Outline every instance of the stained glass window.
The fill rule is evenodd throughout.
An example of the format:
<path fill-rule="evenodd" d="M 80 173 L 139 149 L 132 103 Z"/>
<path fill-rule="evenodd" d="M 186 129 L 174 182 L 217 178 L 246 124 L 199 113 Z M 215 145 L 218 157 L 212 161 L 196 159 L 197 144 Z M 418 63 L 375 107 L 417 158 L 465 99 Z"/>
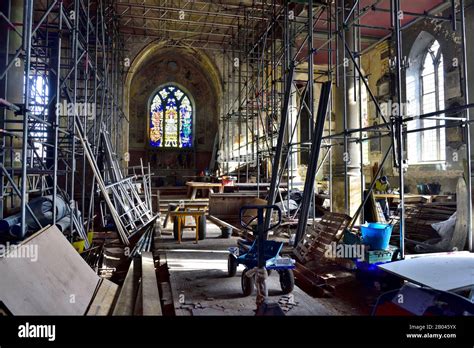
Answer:
<path fill-rule="evenodd" d="M 185 93 L 175 86 L 166 86 L 156 93 L 152 100 L 150 108 L 150 143 L 153 147 L 176 148 L 188 148 L 192 147 L 192 130 L 193 108 L 189 98 Z"/>

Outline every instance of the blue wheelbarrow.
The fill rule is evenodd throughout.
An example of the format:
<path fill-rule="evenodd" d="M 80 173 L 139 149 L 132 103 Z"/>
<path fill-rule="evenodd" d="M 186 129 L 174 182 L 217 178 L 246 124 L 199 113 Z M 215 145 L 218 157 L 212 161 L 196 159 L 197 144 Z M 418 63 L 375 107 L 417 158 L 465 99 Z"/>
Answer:
<path fill-rule="evenodd" d="M 242 227 L 250 231 L 257 232 L 255 240 L 252 243 L 244 240 L 238 240 L 238 247 L 233 247 L 229 248 L 228 264 L 228 273 L 229 277 L 235 276 L 239 264 L 246 266 L 241 277 L 241 285 L 244 296 L 248 296 L 253 293 L 257 276 L 253 276 L 260 270 L 266 270 L 268 276 L 273 269 L 279 273 L 281 289 L 284 294 L 292 292 L 294 288 L 294 277 L 293 270 L 295 267 L 295 260 L 288 257 L 282 257 L 280 254 L 283 246 L 282 242 L 273 241 L 267 240 L 268 231 L 280 225 L 281 221 L 281 209 L 277 206 L 245 206 L 240 209 L 240 222 Z M 272 210 L 278 212 L 278 221 L 267 229 L 265 228 L 264 211 L 270 215 Z M 257 211 L 257 215 L 252 217 L 246 221 L 243 220 L 243 213 L 250 210 Z M 256 226 L 251 225 L 258 218 L 258 222 Z"/>

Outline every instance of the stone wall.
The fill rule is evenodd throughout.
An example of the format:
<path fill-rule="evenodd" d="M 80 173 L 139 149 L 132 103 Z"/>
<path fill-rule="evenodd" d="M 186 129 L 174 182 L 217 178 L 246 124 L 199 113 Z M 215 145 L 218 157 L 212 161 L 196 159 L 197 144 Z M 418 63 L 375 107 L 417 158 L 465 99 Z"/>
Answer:
<path fill-rule="evenodd" d="M 450 22 L 442 22 L 426 19 L 420 21 L 402 32 L 402 52 L 403 56 L 410 59 L 410 68 L 403 71 L 410 74 L 410 69 L 416 69 L 421 57 L 419 53 L 420 49 L 419 45 L 426 41 L 437 40 L 440 44 L 440 48 L 443 54 L 445 83 L 445 105 L 447 109 L 451 106 L 464 104 L 464 97 L 461 86 L 462 80 L 462 54 L 460 42 L 460 32 L 453 33 Z M 439 182 L 443 193 L 455 192 L 456 188 L 457 178 L 463 175 L 463 171 L 466 167 L 466 150 L 461 128 L 446 128 L 446 162 L 442 163 L 409 165 L 408 169 L 405 175 L 405 186 L 409 192 L 417 193 L 416 185 L 420 183 Z M 365 55 L 363 59 L 363 67 L 369 78 L 369 84 L 377 96 L 377 83 L 384 75 L 389 76 L 393 84 L 395 76 L 389 72 L 388 59 L 382 60 L 383 52 L 387 52 L 387 47 L 379 45 Z M 390 143 L 389 137 L 382 139 L 380 147 L 382 151 L 375 151 L 371 146 L 370 159 L 372 164 L 379 162 Z M 392 186 L 397 186 L 398 178 L 397 172 L 392 169 L 393 160 L 390 156 L 384 169 L 385 174 L 389 176 Z M 472 61 L 473 51 L 470 47 L 469 34 L 467 39 L 469 72 L 473 72 Z M 474 11 L 467 10 L 466 23 L 468 28 L 473 25 Z M 369 112 L 373 120 L 375 109 L 373 103 L 369 103 Z M 393 86 L 391 100 L 395 103 L 394 91 Z M 401 85 L 405 86 L 405 74 Z M 405 87 L 402 91 L 405 100 Z M 385 45 L 390 45 L 390 41 L 386 41 Z"/>

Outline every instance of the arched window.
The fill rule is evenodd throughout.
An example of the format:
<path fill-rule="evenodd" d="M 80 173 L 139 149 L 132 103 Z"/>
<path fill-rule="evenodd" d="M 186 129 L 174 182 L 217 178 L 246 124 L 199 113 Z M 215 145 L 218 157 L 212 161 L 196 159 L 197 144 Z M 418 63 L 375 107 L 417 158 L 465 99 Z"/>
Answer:
<path fill-rule="evenodd" d="M 429 113 L 445 109 L 444 92 L 444 78 L 443 57 L 438 40 L 433 40 L 428 46 L 422 60 L 419 72 L 419 93 L 417 98 L 415 76 L 407 77 L 407 97 L 412 115 Z M 445 161 L 446 157 L 446 138 L 444 124 L 444 120 L 435 119 L 445 115 L 440 115 L 427 119 L 427 118 L 409 123 L 408 129 L 428 129 L 421 132 L 413 132 L 408 135 L 408 145 L 411 149 L 416 143 L 417 152 L 409 154 L 409 160 L 416 163 Z M 413 105 L 419 101 L 419 107 Z"/>
<path fill-rule="evenodd" d="M 150 107 L 150 145 L 154 147 L 171 148 L 188 148 L 192 147 L 193 109 L 190 99 L 182 90 L 175 86 L 170 85 L 162 88 L 153 96 Z"/>
<path fill-rule="evenodd" d="M 423 114 L 437 111 L 444 110 L 445 106 L 444 101 L 444 85 L 443 58 L 438 41 L 435 40 L 427 52 L 424 60 L 421 74 L 422 100 L 421 108 Z M 441 161 L 445 160 L 445 130 L 443 126 L 437 128 L 428 130 L 421 132 L 421 148 L 423 161 Z M 434 127 L 444 125 L 444 121 L 432 119 L 424 119 L 422 123 L 423 128 Z"/>

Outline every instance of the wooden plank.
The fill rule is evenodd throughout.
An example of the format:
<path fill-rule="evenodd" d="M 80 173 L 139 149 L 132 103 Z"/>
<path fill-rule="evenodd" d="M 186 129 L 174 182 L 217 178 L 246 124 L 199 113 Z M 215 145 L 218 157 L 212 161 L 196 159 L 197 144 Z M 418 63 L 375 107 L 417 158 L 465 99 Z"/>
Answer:
<path fill-rule="evenodd" d="M 98 290 L 87 312 L 87 315 L 92 316 L 101 316 L 110 315 L 112 307 L 117 294 L 119 286 L 112 282 L 107 279 L 102 279 L 99 286 Z"/>
<path fill-rule="evenodd" d="M 296 268 L 294 269 L 295 279 L 299 287 L 303 287 L 307 291 L 314 291 L 318 297 L 332 297 L 332 294 L 325 288 L 325 284 L 319 276 L 310 271 L 301 264 L 296 262 Z"/>
<path fill-rule="evenodd" d="M 270 183 L 234 183 L 234 186 L 237 187 L 242 188 L 240 187 L 248 188 L 252 188 L 256 190 L 258 188 L 256 187 L 263 188 L 268 188 L 270 187 Z M 287 188 L 288 187 L 287 183 L 279 183 L 279 187 L 283 188 Z"/>
<path fill-rule="evenodd" d="M 180 309 L 181 305 L 179 301 L 180 297 L 179 298 L 180 293 L 177 292 L 176 287 L 177 280 L 175 278 L 177 272 L 169 272 L 169 281 L 171 293 L 171 299 L 175 314 L 178 316 L 186 316 L 190 315 L 189 311 Z M 158 253 L 158 256 L 160 260 L 160 266 L 166 267 L 168 268 L 167 254 L 166 250 L 161 249 Z M 167 299 L 166 293 L 164 291 L 162 294 L 163 299 Z"/>
<path fill-rule="evenodd" d="M 240 233 L 244 232 L 243 230 L 239 229 L 234 226 L 211 215 L 209 215 L 208 214 L 207 219 L 212 222 L 218 226 L 223 227 L 227 227 Z"/>
<path fill-rule="evenodd" d="M 254 195 L 253 196 L 245 195 L 214 194 L 210 196 L 209 205 L 209 214 L 214 216 L 222 220 L 226 220 L 230 222 L 238 221 L 240 208 L 245 205 L 262 205 L 266 204 L 266 201 L 259 199 Z"/>
<path fill-rule="evenodd" d="M 163 186 L 165 187 L 153 188 L 152 189 L 152 190 L 156 189 L 158 193 L 162 196 L 171 195 L 183 194 L 184 196 L 187 192 L 187 186 L 181 186 L 177 187 Z"/>
<path fill-rule="evenodd" d="M 405 194 L 405 199 L 409 198 L 416 199 L 424 199 L 428 201 L 430 201 L 432 197 L 431 195 L 427 195 L 409 194 Z M 388 194 L 383 194 L 375 193 L 374 196 L 375 199 L 383 198 L 387 198 L 394 199 L 399 198 L 399 194 L 393 194 L 386 193 Z"/>
<path fill-rule="evenodd" d="M 113 313 L 114 316 L 123 316 L 121 315 L 129 316 L 133 315 L 134 307 L 135 300 L 138 289 L 138 279 L 140 272 L 140 265 L 138 261 L 138 258 L 134 258 L 130 265 L 125 279 L 120 291 Z"/>
<path fill-rule="evenodd" d="M 208 207 L 209 203 L 207 202 L 200 201 L 198 202 L 194 201 L 186 202 L 183 201 L 183 205 L 182 203 L 181 205 L 179 201 L 175 202 L 173 202 L 177 205 L 183 206 L 186 209 L 190 208 L 191 209 L 204 209 Z M 170 203 L 164 203 L 159 207 L 162 208 L 167 209 Z"/>
<path fill-rule="evenodd" d="M 165 306 L 169 306 L 167 305 L 173 306 L 173 299 L 171 289 L 171 284 L 168 282 L 161 282 L 160 285 L 161 291 L 163 295 L 162 298 L 164 307 Z"/>
<path fill-rule="evenodd" d="M 191 203 L 206 203 L 210 200 L 207 198 L 199 198 L 192 200 L 190 199 L 186 196 L 187 197 L 167 199 L 161 198 L 160 203 L 163 207 L 163 205 L 174 204 L 178 205 L 181 203 L 186 203 L 184 204 Z"/>
<path fill-rule="evenodd" d="M 138 286 L 138 289 L 137 294 L 135 298 L 135 301 L 133 313 L 134 316 L 142 316 L 143 314 L 143 308 L 142 295 L 143 297 L 142 288 L 142 283 L 140 282 Z"/>
<path fill-rule="evenodd" d="M 193 210 L 189 211 L 170 211 L 169 214 L 170 218 L 171 216 L 173 217 L 177 216 L 184 217 L 190 216 L 191 217 L 199 216 L 203 216 L 205 215 L 205 211 Z"/>
<path fill-rule="evenodd" d="M 450 250 L 463 250 L 465 245 L 468 234 L 469 228 L 467 223 L 468 217 L 468 202 L 469 198 L 466 184 L 464 178 L 460 177 L 458 180 L 456 192 L 457 205 L 456 220 L 455 228 L 453 233 L 453 237 L 449 246 Z"/>
<path fill-rule="evenodd" d="M 99 282 L 99 277 L 88 265 L 75 250 L 56 226 L 49 226 L 39 231 L 4 256 L 0 258 L 0 299 L 14 315 L 84 315 L 90 303 Z M 31 257 L 18 257 L 28 251 Z"/>
<path fill-rule="evenodd" d="M 141 281 L 142 288 L 142 298 L 143 314 L 144 316 L 155 315 L 162 315 L 162 311 L 159 294 L 158 285 L 155 269 L 154 263 L 153 256 L 151 252 L 142 252 L 142 283 Z"/>
<path fill-rule="evenodd" d="M 203 189 L 216 187 L 218 188 L 222 187 L 222 184 L 220 183 L 215 183 L 197 182 L 187 182 L 186 185 L 195 188 L 205 188 Z"/>
<path fill-rule="evenodd" d="M 456 225 L 453 236 L 447 236 L 447 239 L 439 242 L 433 245 L 432 251 L 439 250 L 443 250 L 447 251 L 456 248 L 461 251 L 464 247 L 467 229 L 465 217 L 467 204 L 467 192 L 465 188 L 464 179 L 460 178 L 458 182 L 457 192 L 456 196 L 457 202 L 441 202 L 421 204 L 406 204 L 405 234 L 406 239 L 415 242 L 406 245 L 409 252 L 420 251 L 415 249 L 424 248 L 429 252 L 432 248 L 428 245 L 421 247 L 415 247 L 416 242 L 425 242 L 432 239 L 440 239 L 439 234 L 432 228 L 432 224 L 437 222 L 446 221 L 457 209 L 456 221 Z M 398 243 L 399 235 L 399 223 L 397 222 L 394 226 L 392 234 L 392 243 Z"/>

